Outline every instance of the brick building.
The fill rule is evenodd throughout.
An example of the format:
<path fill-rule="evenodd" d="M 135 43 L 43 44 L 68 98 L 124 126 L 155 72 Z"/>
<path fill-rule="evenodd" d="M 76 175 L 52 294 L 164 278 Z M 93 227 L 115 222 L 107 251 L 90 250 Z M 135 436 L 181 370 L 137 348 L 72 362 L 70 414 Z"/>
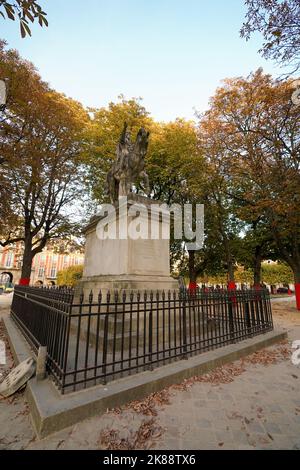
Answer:
<path fill-rule="evenodd" d="M 83 250 L 78 249 L 68 250 L 68 253 L 59 253 L 52 247 L 50 246 L 45 248 L 42 252 L 36 255 L 32 263 L 31 284 L 35 284 L 52 285 L 56 284 L 57 276 L 57 272 L 67 268 L 70 266 L 83 264 L 84 258 Z M 9 275 L 4 273 L 10 273 L 13 277 L 13 283 L 18 284 L 21 277 L 21 269 L 22 263 L 23 247 L 21 243 L 17 243 L 17 244 L 3 248 L 0 247 L 0 284 L 9 280 Z"/>

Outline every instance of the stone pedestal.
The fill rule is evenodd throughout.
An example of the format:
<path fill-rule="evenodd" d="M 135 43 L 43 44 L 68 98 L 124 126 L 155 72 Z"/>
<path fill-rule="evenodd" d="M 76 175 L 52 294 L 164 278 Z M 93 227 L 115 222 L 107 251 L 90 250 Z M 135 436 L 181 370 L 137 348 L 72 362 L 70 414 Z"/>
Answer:
<path fill-rule="evenodd" d="M 121 198 L 113 211 L 106 216 L 95 217 L 85 229 L 86 241 L 83 277 L 78 287 L 86 294 L 92 290 L 96 296 L 100 288 L 104 294 L 106 290 L 116 291 L 138 291 L 177 290 L 179 286 L 177 281 L 170 276 L 170 253 L 169 244 L 170 222 L 167 211 L 163 209 L 160 202 L 154 201 L 144 197 L 132 194 L 125 198 Z M 116 237 L 112 239 L 115 230 Z M 114 216 L 116 223 L 114 228 Z"/>

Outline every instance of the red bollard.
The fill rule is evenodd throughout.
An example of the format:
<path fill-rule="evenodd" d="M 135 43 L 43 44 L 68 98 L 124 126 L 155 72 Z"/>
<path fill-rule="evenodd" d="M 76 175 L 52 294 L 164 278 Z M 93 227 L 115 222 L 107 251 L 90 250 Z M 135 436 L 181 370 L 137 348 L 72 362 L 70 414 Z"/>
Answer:
<path fill-rule="evenodd" d="M 236 285 L 235 281 L 229 281 L 227 287 L 228 291 L 232 291 L 232 292 L 236 291 Z M 233 306 L 234 305 L 238 302 L 237 301 L 236 295 L 232 295 L 230 298 L 232 302 Z"/>
<path fill-rule="evenodd" d="M 191 281 L 189 284 L 189 285 L 188 289 L 192 291 L 195 291 L 197 288 L 198 287 L 196 282 L 195 281 Z"/>
<path fill-rule="evenodd" d="M 228 284 L 228 290 L 236 290 L 236 285 L 235 281 L 229 281 Z"/>
<path fill-rule="evenodd" d="M 295 283 L 295 287 L 296 301 L 297 308 L 300 312 L 300 283 L 296 284 Z"/>
<path fill-rule="evenodd" d="M 21 278 L 19 282 L 19 285 L 24 286 L 28 286 L 30 283 L 30 278 Z"/>

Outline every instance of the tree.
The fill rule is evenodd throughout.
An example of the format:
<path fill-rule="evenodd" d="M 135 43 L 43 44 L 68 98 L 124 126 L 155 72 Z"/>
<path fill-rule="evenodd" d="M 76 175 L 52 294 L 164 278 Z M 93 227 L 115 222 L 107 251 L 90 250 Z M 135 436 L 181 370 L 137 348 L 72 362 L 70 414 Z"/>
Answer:
<path fill-rule="evenodd" d="M 251 281 L 255 288 L 260 288 L 262 281 L 262 264 L 264 259 L 270 259 L 277 260 L 279 255 L 279 254 L 274 245 L 274 242 L 267 226 L 264 222 L 262 218 L 249 221 L 246 227 L 246 234 L 242 240 L 240 253 L 239 256 L 239 261 L 247 270 L 252 272 L 252 277 Z"/>
<path fill-rule="evenodd" d="M 1 200 L 8 193 L 9 201 L 5 209 L 11 213 L 11 217 L 6 219 L 5 212 L 1 214 L 0 243 L 3 247 L 21 240 L 24 244 L 23 264 L 21 277 L 24 284 L 29 282 L 33 257 L 42 250 L 51 239 L 65 236 L 76 229 L 76 209 L 74 202 L 82 195 L 82 171 L 80 158 L 83 144 L 83 130 L 88 121 L 87 114 L 79 104 L 52 90 L 43 82 L 31 64 L 21 59 L 16 51 L 5 51 L 3 43 L 0 51 L 1 71 L 10 82 L 10 93 L 1 126 L 0 150 L 5 162 L 0 167 L 0 178 L 3 182 L 1 189 Z M 21 85 L 26 83 L 26 87 Z"/>
<path fill-rule="evenodd" d="M 293 282 L 293 273 L 289 266 L 285 263 L 272 264 L 268 264 L 264 263 L 262 266 L 262 277 L 264 282 L 270 285 L 282 284 L 287 285 Z"/>
<path fill-rule="evenodd" d="M 200 117 L 199 130 L 199 143 L 206 161 L 206 214 L 208 211 L 211 222 L 210 231 L 207 241 L 214 240 L 213 246 L 219 246 L 219 256 L 226 271 L 228 276 L 228 285 L 231 289 L 235 287 L 235 280 L 234 275 L 235 269 L 235 265 L 238 260 L 238 254 L 241 241 L 239 235 L 242 229 L 242 225 L 241 221 L 237 216 L 235 208 L 235 200 L 232 195 L 232 182 L 228 175 L 228 164 L 225 155 L 224 142 L 226 142 L 227 134 L 219 123 L 215 118 L 212 110 Z"/>
<path fill-rule="evenodd" d="M 296 287 L 298 307 L 300 308 L 300 213 L 299 209 L 300 191 L 300 109 L 291 102 L 291 85 L 289 81 L 282 82 L 274 80 L 268 75 L 264 75 L 261 69 L 245 78 L 226 80 L 224 86 L 218 90 L 211 102 L 210 116 L 226 136 L 223 140 L 223 158 L 227 161 L 228 175 L 234 182 L 233 187 L 239 190 L 234 196 L 243 202 L 243 209 L 238 215 L 246 221 L 263 219 L 264 230 L 268 231 L 276 245 L 280 259 L 286 262 L 292 269 Z"/>
<path fill-rule="evenodd" d="M 241 29 L 241 36 L 248 40 L 254 32 L 258 32 L 262 33 L 265 42 L 259 52 L 267 59 L 271 58 L 281 65 L 288 65 L 293 67 L 296 72 L 300 67 L 300 5 L 299 0 L 245 0 L 245 4 L 248 9 L 246 16 L 246 20 Z"/>
<path fill-rule="evenodd" d="M 29 26 L 30 22 L 33 23 L 36 19 L 41 27 L 48 26 L 48 22 L 45 15 L 47 15 L 39 4 L 37 0 L 14 0 L 13 2 L 5 0 L 0 0 L 0 14 L 5 20 L 5 17 L 13 21 L 17 19 L 19 20 L 21 36 L 23 38 L 27 35 L 31 36 L 31 31 Z"/>
<path fill-rule="evenodd" d="M 167 204 L 188 202 L 191 196 L 191 187 L 196 178 L 201 161 L 201 157 L 198 151 L 196 127 L 194 121 L 187 121 L 183 119 L 176 119 L 175 121 L 167 123 L 155 123 L 151 126 L 151 130 L 149 148 L 147 156 L 147 169 L 150 179 L 152 198 L 157 200 L 161 200 Z"/>
<path fill-rule="evenodd" d="M 62 286 L 75 287 L 79 281 L 82 277 L 83 273 L 83 267 L 82 265 L 79 265 L 75 266 L 71 266 L 68 268 L 57 272 L 57 284 L 58 286 Z"/>
<path fill-rule="evenodd" d="M 160 200 L 169 205 L 178 204 L 183 208 L 185 203 L 194 205 L 201 202 L 199 196 L 203 171 L 203 158 L 199 150 L 196 127 L 194 121 L 186 121 L 183 119 L 177 119 L 173 122 L 167 123 L 157 123 L 152 128 L 152 132 L 147 160 L 147 169 L 150 179 L 151 192 L 154 199 Z M 172 237 L 173 233 L 171 224 L 171 262 L 172 268 L 178 268 L 180 265 L 180 271 L 184 270 L 188 260 L 189 270 L 190 285 L 194 287 L 196 280 L 196 261 L 197 256 L 195 251 L 191 250 L 187 252 L 186 248 L 188 240 L 183 236 L 182 240 L 174 240 Z"/>

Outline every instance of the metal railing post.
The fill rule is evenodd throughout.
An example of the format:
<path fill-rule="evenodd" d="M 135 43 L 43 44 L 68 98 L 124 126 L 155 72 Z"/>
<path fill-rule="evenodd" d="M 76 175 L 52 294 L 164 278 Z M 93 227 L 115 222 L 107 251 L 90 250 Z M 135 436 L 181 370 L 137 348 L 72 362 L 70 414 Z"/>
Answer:
<path fill-rule="evenodd" d="M 228 306 L 229 324 L 229 329 L 231 342 L 233 343 L 235 342 L 234 327 L 234 304 L 233 300 L 232 295 L 229 295 L 228 298 Z"/>
<path fill-rule="evenodd" d="M 153 370 L 153 355 L 152 357 L 153 349 L 153 293 L 151 290 L 150 295 L 150 303 L 149 322 L 149 326 L 148 345 L 148 354 L 149 366 L 149 370 Z"/>
<path fill-rule="evenodd" d="M 183 351 L 183 359 L 187 359 L 187 324 L 186 305 L 186 300 L 187 294 L 185 290 L 183 290 L 182 293 L 182 331 Z"/>

